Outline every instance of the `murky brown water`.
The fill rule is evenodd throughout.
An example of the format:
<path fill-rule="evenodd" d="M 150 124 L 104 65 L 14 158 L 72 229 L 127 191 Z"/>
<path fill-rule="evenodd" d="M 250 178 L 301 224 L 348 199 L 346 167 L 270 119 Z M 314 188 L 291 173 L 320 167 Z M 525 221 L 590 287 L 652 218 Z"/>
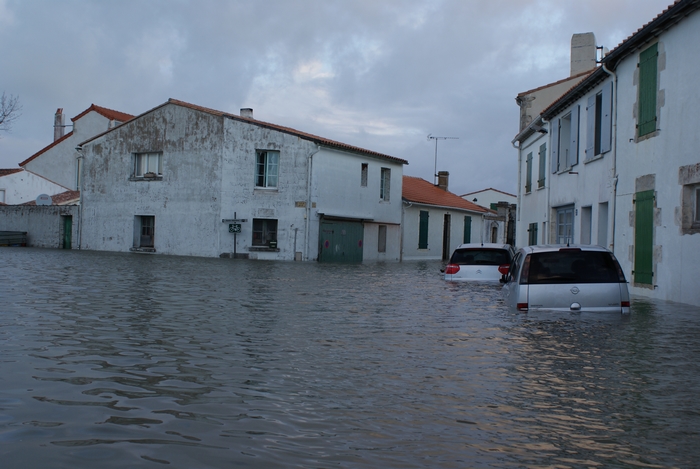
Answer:
<path fill-rule="evenodd" d="M 697 467 L 700 456 L 700 363 L 700 308 L 636 300 L 630 317 L 585 315 L 527 315 L 506 311 L 498 286 L 457 285 L 441 281 L 438 263 L 417 263 L 338 266 L 11 248 L 0 248 L 0 467 L 120 468 L 125 467 L 293 467 L 316 468 L 395 467 Z"/>

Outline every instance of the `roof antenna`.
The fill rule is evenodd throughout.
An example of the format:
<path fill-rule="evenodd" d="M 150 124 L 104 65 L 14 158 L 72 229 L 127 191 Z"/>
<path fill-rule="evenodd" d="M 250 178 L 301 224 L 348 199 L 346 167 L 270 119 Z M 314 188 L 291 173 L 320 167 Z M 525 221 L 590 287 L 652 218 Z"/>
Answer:
<path fill-rule="evenodd" d="M 441 140 L 454 139 L 459 139 L 459 137 L 443 137 L 433 136 L 432 133 L 427 136 L 428 141 L 429 140 L 435 140 L 435 155 L 434 178 L 434 185 L 437 185 L 438 181 L 437 166 L 437 160 L 438 140 L 443 139 Z"/>

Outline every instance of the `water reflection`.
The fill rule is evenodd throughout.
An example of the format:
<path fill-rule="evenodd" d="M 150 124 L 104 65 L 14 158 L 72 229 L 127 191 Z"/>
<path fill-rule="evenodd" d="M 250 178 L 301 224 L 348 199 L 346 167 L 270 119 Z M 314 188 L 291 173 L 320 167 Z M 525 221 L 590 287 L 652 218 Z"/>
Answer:
<path fill-rule="evenodd" d="M 700 384 L 700 320 L 698 308 L 636 299 L 631 316 L 571 314 L 518 314 L 507 311 L 498 285 L 472 285 L 442 282 L 437 262 L 349 266 L 260 262 L 25 249 L 0 250 L 0 436 L 3 467 L 151 467 L 155 464 L 176 467 L 499 467 L 692 467 L 700 455 L 696 443 L 700 422 L 694 391 Z"/>

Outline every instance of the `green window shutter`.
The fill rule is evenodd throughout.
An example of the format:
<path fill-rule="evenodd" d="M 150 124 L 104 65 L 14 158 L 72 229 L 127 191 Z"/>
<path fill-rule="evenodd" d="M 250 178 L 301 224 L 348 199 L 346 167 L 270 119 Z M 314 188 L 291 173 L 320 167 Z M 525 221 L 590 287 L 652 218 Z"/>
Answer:
<path fill-rule="evenodd" d="M 471 216 L 465 216 L 464 219 L 464 234 L 463 243 L 470 243 L 471 241 L 471 228 L 472 220 Z"/>
<path fill-rule="evenodd" d="M 538 184 L 538 188 L 541 188 L 545 186 L 546 172 L 546 143 L 543 143 L 539 149 L 539 167 Z"/>
<path fill-rule="evenodd" d="M 538 225 L 535 221 L 535 223 L 530 223 L 528 229 L 528 245 L 536 245 L 537 243 L 538 236 L 537 235 L 538 229 Z"/>
<path fill-rule="evenodd" d="M 656 131 L 656 110 L 658 58 L 658 44 L 655 44 L 640 53 L 639 70 L 639 86 L 638 109 L 638 136 L 642 136 L 650 133 Z"/>
<path fill-rule="evenodd" d="M 531 151 L 527 156 L 526 159 L 526 175 L 525 192 L 527 193 L 531 192 L 532 180 L 532 164 L 533 156 Z"/>
<path fill-rule="evenodd" d="M 419 236 L 419 244 L 418 249 L 428 249 L 428 227 L 429 211 L 420 211 Z"/>
<path fill-rule="evenodd" d="M 654 198 L 654 190 L 635 193 L 635 218 L 634 251 L 634 282 L 644 284 L 653 284 L 653 266 L 652 262 L 653 248 L 653 220 Z"/>

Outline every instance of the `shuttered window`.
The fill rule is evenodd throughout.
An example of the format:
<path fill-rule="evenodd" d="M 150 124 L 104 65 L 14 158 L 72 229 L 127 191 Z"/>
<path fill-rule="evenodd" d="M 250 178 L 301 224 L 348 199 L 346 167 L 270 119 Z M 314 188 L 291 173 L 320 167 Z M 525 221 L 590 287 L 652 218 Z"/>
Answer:
<path fill-rule="evenodd" d="M 472 217 L 470 216 L 465 216 L 464 219 L 464 230 L 463 243 L 471 243 L 471 233 Z"/>
<path fill-rule="evenodd" d="M 637 126 L 639 138 L 640 137 L 656 131 L 656 114 L 658 58 L 658 44 L 655 44 L 640 53 L 639 70 L 638 122 Z"/>
<path fill-rule="evenodd" d="M 535 245 L 537 244 L 538 234 L 538 225 L 535 221 L 535 223 L 530 223 L 528 229 L 528 245 Z"/>
<path fill-rule="evenodd" d="M 419 244 L 418 249 L 428 249 L 428 227 L 429 211 L 420 211 L 419 234 Z"/>
<path fill-rule="evenodd" d="M 539 149 L 539 161 L 538 184 L 538 188 L 542 188 L 545 186 L 546 170 L 546 143 L 543 143 Z"/>
<path fill-rule="evenodd" d="M 653 267 L 652 263 L 653 247 L 653 224 L 654 190 L 635 193 L 635 218 L 634 253 L 634 282 L 644 284 L 653 284 Z"/>
<path fill-rule="evenodd" d="M 532 187 L 532 165 L 533 155 L 531 151 L 526 158 L 526 175 L 525 192 L 530 194 Z"/>

